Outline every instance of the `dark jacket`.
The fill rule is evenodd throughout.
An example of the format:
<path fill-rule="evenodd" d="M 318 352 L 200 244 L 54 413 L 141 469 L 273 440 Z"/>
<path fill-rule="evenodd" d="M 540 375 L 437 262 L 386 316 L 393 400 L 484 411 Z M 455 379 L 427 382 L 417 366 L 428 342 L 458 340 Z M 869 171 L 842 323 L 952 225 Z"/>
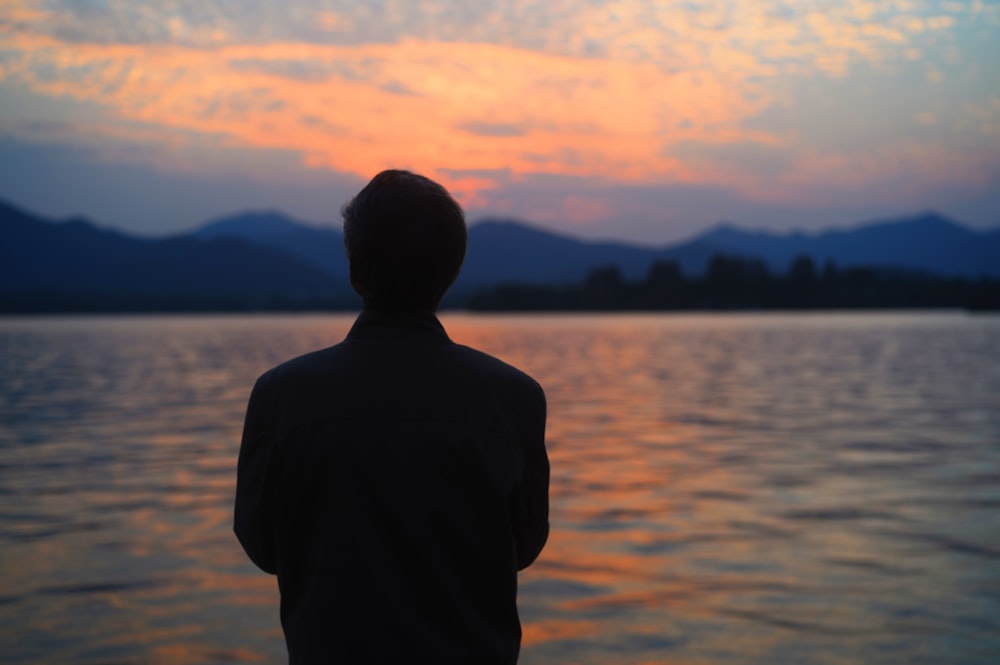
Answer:
<path fill-rule="evenodd" d="M 548 537 L 548 462 L 544 445 L 546 401 L 540 386 L 526 374 L 490 356 L 452 342 L 435 316 L 390 315 L 363 311 L 342 343 L 286 362 L 260 376 L 250 397 L 239 458 L 234 530 L 248 555 L 262 570 L 278 575 L 282 622 L 291 663 L 448 663 L 507 664 L 517 661 L 521 633 L 516 604 L 517 571 L 531 564 Z"/>

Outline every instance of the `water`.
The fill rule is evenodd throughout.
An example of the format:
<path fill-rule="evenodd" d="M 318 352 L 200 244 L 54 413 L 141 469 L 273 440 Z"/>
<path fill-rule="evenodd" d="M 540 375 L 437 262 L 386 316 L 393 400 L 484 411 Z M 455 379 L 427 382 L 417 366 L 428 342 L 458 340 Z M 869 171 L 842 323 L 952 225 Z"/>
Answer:
<path fill-rule="evenodd" d="M 546 387 L 550 406 L 548 439 L 553 470 L 551 540 L 537 563 L 520 577 L 525 664 L 1000 663 L 1000 317 L 926 314 L 557 316 L 443 316 L 452 338 L 500 356 L 532 373 Z M 6 663 L 168 663 L 281 662 L 284 657 L 274 580 L 247 563 L 230 529 L 236 455 L 246 397 L 256 375 L 286 357 L 339 341 L 352 321 L 347 316 L 0 318 L 0 660 Z"/>

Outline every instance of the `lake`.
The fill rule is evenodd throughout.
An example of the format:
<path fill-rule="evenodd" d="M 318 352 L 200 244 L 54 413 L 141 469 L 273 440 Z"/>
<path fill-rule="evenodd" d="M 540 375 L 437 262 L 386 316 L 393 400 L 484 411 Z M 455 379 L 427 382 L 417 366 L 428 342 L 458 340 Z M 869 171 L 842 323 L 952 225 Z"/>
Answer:
<path fill-rule="evenodd" d="M 548 443 L 552 467 L 550 542 L 535 565 L 521 574 L 519 597 L 524 632 L 522 664 L 975 664 L 1000 663 L 1000 317 L 944 313 L 483 316 L 447 313 L 441 318 L 453 339 L 483 349 L 528 371 L 545 387 L 549 401 Z M 176 663 L 283 662 L 276 582 L 248 563 L 230 529 L 236 458 L 246 399 L 257 374 L 291 356 L 340 341 L 354 318 L 348 315 L 0 318 L 0 659 L 5 663 Z"/>

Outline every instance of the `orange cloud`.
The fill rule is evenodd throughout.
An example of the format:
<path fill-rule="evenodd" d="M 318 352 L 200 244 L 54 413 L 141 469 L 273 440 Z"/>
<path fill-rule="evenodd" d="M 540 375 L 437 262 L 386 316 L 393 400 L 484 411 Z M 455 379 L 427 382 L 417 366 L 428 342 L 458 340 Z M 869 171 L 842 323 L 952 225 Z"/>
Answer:
<path fill-rule="evenodd" d="M 673 141 L 775 140 L 764 133 L 741 129 L 741 122 L 761 108 L 762 102 L 749 100 L 739 79 L 700 72 L 664 72 L 654 64 L 583 60 L 485 44 L 450 44 L 409 41 L 393 45 L 334 46 L 291 43 L 199 49 L 171 46 L 69 44 L 47 36 L 13 34 L 14 48 L 21 56 L 3 66 L 3 75 L 44 94 L 101 103 L 124 119 L 159 127 L 224 137 L 238 144 L 300 152 L 307 164 L 366 176 L 390 164 L 430 171 L 507 169 L 515 174 L 542 173 L 606 178 L 629 183 L 654 180 L 697 181 L 701 176 L 666 153 Z M 320 75 L 296 76 L 275 69 L 305 62 L 320 69 Z M 480 178 L 457 181 L 470 196 L 489 183 Z"/>
<path fill-rule="evenodd" d="M 743 145 L 785 150 L 793 162 L 809 138 L 755 129 L 750 121 L 773 105 L 795 103 L 777 77 L 788 75 L 844 76 L 857 61 L 882 62 L 890 53 L 909 54 L 912 36 L 955 26 L 950 15 L 924 17 L 895 8 L 892 22 L 880 4 L 853 0 L 806 13 L 791 12 L 781 3 L 739 3 L 723 6 L 676 5 L 625 0 L 594 6 L 554 1 L 542 12 L 560 21 L 532 21 L 527 5 L 508 16 L 496 7 L 498 22 L 467 26 L 468 41 L 441 41 L 432 32 L 463 34 L 445 15 L 406 36 L 355 43 L 370 27 L 367 13 L 312 12 L 309 28 L 330 38 L 322 43 L 284 39 L 249 44 L 235 25 L 194 25 L 174 16 L 164 41 L 149 43 L 113 38 L 103 25 L 81 25 L 74 39 L 60 37 L 73 27 L 70 15 L 42 11 L 26 0 L 0 8 L 1 82 L 13 82 L 49 99 L 71 99 L 102 107 L 109 113 L 100 127 L 80 121 L 78 131 L 149 143 L 204 137 L 207 144 L 292 152 L 306 165 L 366 177 L 387 166 L 411 168 L 437 176 L 469 206 L 504 206 L 493 193 L 499 172 L 510 181 L 544 173 L 621 184 L 708 184 L 759 193 L 761 175 L 752 169 L 709 158 L 691 159 L 691 146 Z M 601 201 L 580 197 L 555 204 L 549 212 L 586 222 L 609 212 Z M 830 154 L 808 158 L 806 168 L 786 181 L 841 168 L 817 165 L 841 158 Z M 157 22 L 146 16 L 134 29 L 141 32 Z"/>

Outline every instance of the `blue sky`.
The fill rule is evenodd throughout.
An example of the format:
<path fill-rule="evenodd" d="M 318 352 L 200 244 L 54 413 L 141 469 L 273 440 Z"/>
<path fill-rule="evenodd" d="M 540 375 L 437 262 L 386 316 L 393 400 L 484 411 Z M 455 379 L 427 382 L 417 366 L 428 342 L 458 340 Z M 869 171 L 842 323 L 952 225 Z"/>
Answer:
<path fill-rule="evenodd" d="M 934 209 L 975 227 L 1000 225 L 1000 2 L 743 1 L 739 2 L 539 1 L 304 2 L 7 0 L 0 8 L 0 198 L 50 216 L 82 214 L 108 225 L 143 234 L 168 234 L 237 210 L 271 208 L 317 223 L 336 223 L 340 205 L 382 167 L 410 168 L 439 180 L 455 193 L 473 220 L 488 216 L 512 217 L 575 235 L 659 244 L 682 238 L 723 219 L 750 227 L 818 229 Z"/>

